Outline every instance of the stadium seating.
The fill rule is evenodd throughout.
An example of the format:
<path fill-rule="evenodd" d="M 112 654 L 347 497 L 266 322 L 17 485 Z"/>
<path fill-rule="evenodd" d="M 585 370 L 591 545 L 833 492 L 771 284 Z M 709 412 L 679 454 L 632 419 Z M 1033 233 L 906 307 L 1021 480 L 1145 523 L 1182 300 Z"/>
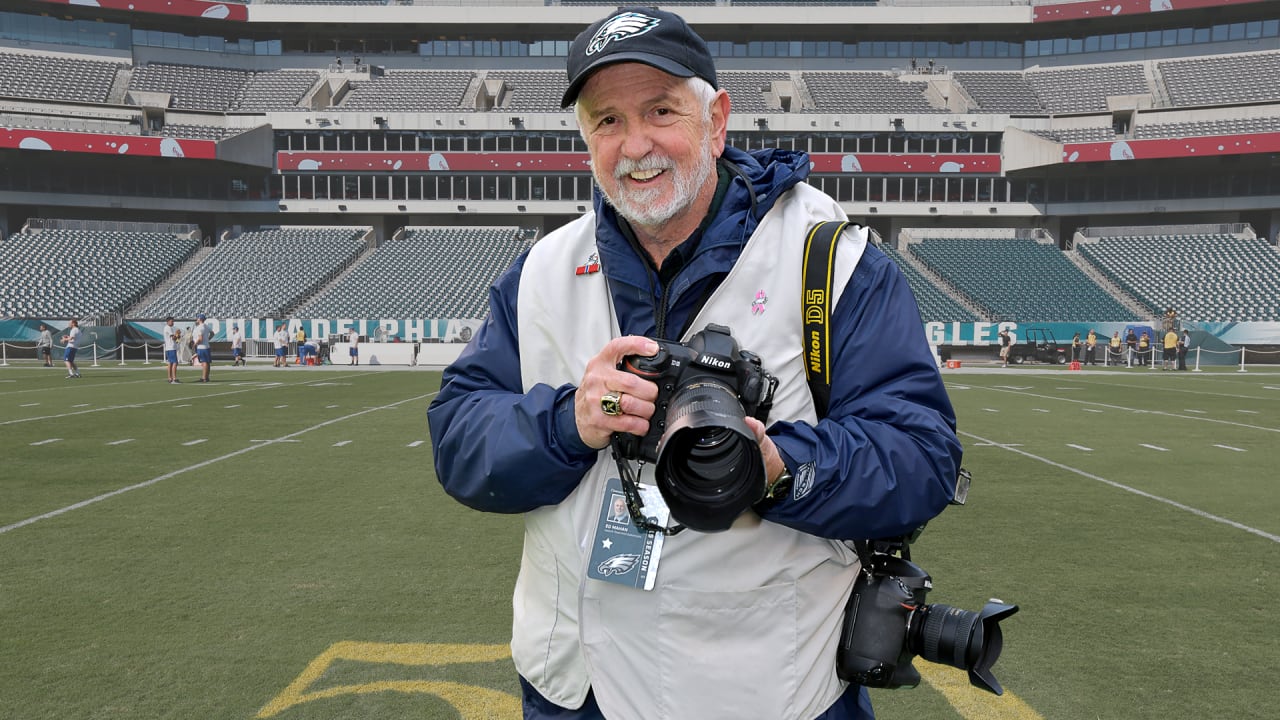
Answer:
<path fill-rule="evenodd" d="M 723 71 L 717 73 L 717 79 L 721 87 L 727 90 L 732 100 L 732 111 L 736 113 L 767 112 L 778 112 L 780 108 L 766 101 L 765 96 L 773 81 L 792 81 L 791 74 L 784 72 L 765 72 Z"/>
<path fill-rule="evenodd" d="M 321 77 L 318 72 L 301 70 L 278 70 L 252 73 L 238 92 L 230 107 L 231 111 L 248 112 L 285 111 L 304 111 L 310 108 L 299 107 L 297 103 L 306 96 Z"/>
<path fill-rule="evenodd" d="M 529 244 L 526 231 L 516 227 L 408 227 L 403 238 L 384 242 L 348 275 L 300 308 L 299 315 L 310 317 L 402 317 L 425 318 L 482 318 L 488 314 L 487 293 L 492 283 Z"/>
<path fill-rule="evenodd" d="M 886 243 L 877 246 L 900 267 L 906 277 L 916 299 L 923 322 L 974 322 L 982 319 L 969 310 L 965 306 L 939 287 L 911 262 L 894 248 Z"/>
<path fill-rule="evenodd" d="M 1280 95 L 1280 52 L 1265 52 L 1212 57 L 1160 61 L 1158 66 L 1172 104 L 1182 106 L 1258 102 L 1274 102 Z"/>
<path fill-rule="evenodd" d="M 1155 310 L 1175 308 L 1182 319 L 1196 321 L 1280 321 L 1280 252 L 1264 240 L 1225 233 L 1178 233 L 1166 234 L 1105 236 L 1075 244 L 1081 254 L 1121 287 Z"/>
<path fill-rule="evenodd" d="M 500 107 L 505 110 L 528 112 L 562 112 L 560 105 L 565 80 L 563 71 L 532 71 L 490 70 L 486 76 L 489 81 L 502 81 L 502 93 L 498 99 L 501 103 Z"/>
<path fill-rule="evenodd" d="M 131 311 L 132 317 L 157 318 L 169 315 L 189 317 L 201 312 L 220 317 L 282 317 L 356 259 L 365 248 L 364 236 L 370 229 L 354 227 L 279 228 L 250 231 L 219 242 L 209 254 L 183 275 L 171 286 Z"/>
<path fill-rule="evenodd" d="M 120 312 L 165 278 L 199 247 L 199 239 L 154 232 L 42 229 L 14 233 L 0 243 L 0 316 L 23 317 L 81 317 L 110 312 Z"/>
<path fill-rule="evenodd" d="M 117 71 L 127 67 L 124 63 L 58 56 L 30 54 L 11 52 L 0 52 L 0 95 L 27 98 L 103 103 L 107 102 Z"/>
<path fill-rule="evenodd" d="M 418 112 L 441 111 L 465 111 L 462 102 L 474 75 L 471 71 L 445 71 L 391 70 L 382 76 L 351 82 L 351 89 L 338 105 L 336 109 L 363 111 L 401 111 Z"/>
<path fill-rule="evenodd" d="M 955 72 L 953 78 L 977 105 L 976 111 L 988 113 L 1044 113 L 1044 108 L 1039 98 L 1021 72 Z"/>
<path fill-rule="evenodd" d="M 802 78 L 815 104 L 814 111 L 840 113 L 941 113 L 947 110 L 932 106 L 924 95 L 925 81 L 903 81 L 887 73 L 867 72 L 829 72 L 807 71 L 802 73 Z"/>
<path fill-rule="evenodd" d="M 1280 117 L 1261 117 L 1259 118 L 1228 118 L 1202 121 L 1141 124 L 1135 128 L 1135 137 L 1141 139 L 1198 136 L 1227 135 L 1280 132 Z"/>
<path fill-rule="evenodd" d="M 1108 109 L 1106 98 L 1110 96 L 1127 95 L 1148 95 L 1152 93 L 1141 64 L 1132 63 L 1113 65 L 1095 65 L 1059 69 L 1029 70 L 1025 73 L 1025 79 L 1040 99 L 1046 111 L 1052 113 L 1096 111 L 1104 111 Z"/>
<path fill-rule="evenodd" d="M 934 272 L 952 282 L 956 288 L 979 306 L 988 309 L 994 320 L 1065 322 L 1133 321 L 1140 318 L 1109 294 L 1069 260 L 1054 244 L 1033 239 L 950 237 L 930 238 L 908 244 L 908 250 Z"/>
<path fill-rule="evenodd" d="M 135 68 L 129 86 L 129 91 L 161 92 L 170 94 L 170 107 L 183 110 L 228 111 L 250 73 L 242 70 L 200 66 L 157 63 L 150 63 Z"/>

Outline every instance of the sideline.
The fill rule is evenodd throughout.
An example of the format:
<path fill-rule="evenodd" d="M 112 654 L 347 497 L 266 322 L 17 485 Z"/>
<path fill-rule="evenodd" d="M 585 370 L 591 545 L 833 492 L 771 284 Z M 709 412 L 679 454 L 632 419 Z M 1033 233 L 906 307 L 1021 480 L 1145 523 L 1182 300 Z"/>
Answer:
<path fill-rule="evenodd" d="M 295 383 L 260 381 L 247 379 L 234 381 L 238 384 L 249 384 L 250 386 L 236 389 L 197 395 L 181 396 L 146 402 L 104 406 L 81 411 L 14 419 L 0 422 L 0 427 L 28 422 L 44 420 L 52 420 L 112 410 L 127 409 L 135 409 L 181 401 L 199 400 L 222 397 L 248 392 L 306 385 L 344 379 L 341 375 L 334 378 L 317 378 Z M 103 385 L 97 385 L 86 388 L 99 387 Z"/>
<path fill-rule="evenodd" d="M 1100 402 L 1021 391 L 1007 388 L 968 383 L 967 388 L 1007 393 L 1044 400 L 1070 403 L 1138 414 L 1147 414 L 1177 419 L 1185 419 L 1231 426 L 1246 429 L 1280 433 L 1280 428 L 1254 425 L 1228 420 L 1200 416 L 1193 414 L 1188 415 L 1158 410 L 1150 410 L 1116 405 Z M 1269 400 L 1269 398 L 1253 398 L 1261 400 Z M 1225 397 L 1237 397 L 1231 395 Z"/>
<path fill-rule="evenodd" d="M 261 441 L 253 445 L 170 472 L 140 483 L 128 486 L 55 510 L 0 527 L 0 535 L 45 519 L 49 519 L 134 490 L 141 489 L 189 472 L 266 447 L 276 444 L 290 442 L 293 438 L 318 429 L 376 411 L 395 408 L 406 403 L 419 401 L 435 395 L 438 390 L 385 405 L 367 408 L 357 412 L 328 420 L 307 428 L 273 439 Z"/>
<path fill-rule="evenodd" d="M 1000 443 L 971 433 L 960 431 L 959 434 L 1000 449 L 1006 450 L 1097 482 L 1186 511 L 1198 517 L 1239 529 L 1276 543 L 1280 543 L 1280 535 L 1273 534 L 1154 494 L 1111 480 L 1084 471 L 1031 453 L 1009 444 Z"/>

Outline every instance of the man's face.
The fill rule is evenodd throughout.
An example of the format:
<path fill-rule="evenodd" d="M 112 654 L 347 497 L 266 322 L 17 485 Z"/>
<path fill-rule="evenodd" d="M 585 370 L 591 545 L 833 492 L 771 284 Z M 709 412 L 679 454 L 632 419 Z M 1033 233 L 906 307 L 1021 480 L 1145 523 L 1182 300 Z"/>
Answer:
<path fill-rule="evenodd" d="M 641 63 L 620 63 L 604 67 L 591 76 L 579 96 L 579 120 L 591 155 L 593 176 L 604 195 L 623 217 L 640 226 L 660 225 L 689 212 L 705 213 L 715 186 L 714 160 L 723 152 L 727 100 L 723 96 L 713 103 L 710 114 L 684 80 Z"/>

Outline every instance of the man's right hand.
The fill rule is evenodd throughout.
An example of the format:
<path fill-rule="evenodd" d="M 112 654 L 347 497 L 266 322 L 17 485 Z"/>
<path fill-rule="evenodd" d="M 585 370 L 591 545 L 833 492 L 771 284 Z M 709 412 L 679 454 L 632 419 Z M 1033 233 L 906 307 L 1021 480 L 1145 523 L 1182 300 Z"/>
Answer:
<path fill-rule="evenodd" d="M 600 449 L 608 445 L 614 433 L 625 432 L 641 436 L 647 433 L 657 397 L 657 385 L 631 373 L 616 369 L 623 357 L 631 355 L 651 356 L 658 351 L 657 342 L 642 336 L 624 336 L 610 341 L 589 362 L 575 393 L 575 419 L 580 438 L 589 447 Z M 601 398 L 611 392 L 621 395 L 621 414 L 612 416 L 603 413 Z"/>

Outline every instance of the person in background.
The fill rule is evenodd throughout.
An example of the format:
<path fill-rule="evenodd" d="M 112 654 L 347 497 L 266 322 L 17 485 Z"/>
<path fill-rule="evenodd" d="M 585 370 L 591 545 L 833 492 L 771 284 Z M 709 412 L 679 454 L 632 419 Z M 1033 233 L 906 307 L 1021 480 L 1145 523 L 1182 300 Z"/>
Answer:
<path fill-rule="evenodd" d="M 212 332 L 206 321 L 206 315 L 202 313 L 196 316 L 196 322 L 191 335 L 191 342 L 194 348 L 196 361 L 201 366 L 201 377 L 197 382 L 206 383 L 210 382 L 211 354 L 211 348 L 210 344 Z"/>
<path fill-rule="evenodd" d="M 1146 366 L 1149 362 L 1154 369 L 1154 354 L 1151 345 L 1151 340 L 1148 332 L 1144 331 L 1138 341 L 1138 347 L 1139 365 Z"/>
<path fill-rule="evenodd" d="M 307 336 L 304 328 L 300 325 L 296 333 L 295 342 L 296 340 L 297 364 L 301 365 L 305 364 L 305 355 L 307 351 Z"/>
<path fill-rule="evenodd" d="M 233 367 L 245 365 L 244 340 L 244 334 L 239 329 L 237 324 L 233 324 L 228 335 L 230 343 L 233 360 Z"/>
<path fill-rule="evenodd" d="M 1178 370 L 1184 371 L 1188 370 L 1186 359 L 1191 345 L 1191 338 L 1188 330 L 1184 328 L 1178 342 L 1177 352 Z"/>
<path fill-rule="evenodd" d="M 1082 358 L 1082 343 L 1080 333 L 1076 332 L 1073 337 L 1071 343 L 1071 362 L 1079 362 Z"/>
<path fill-rule="evenodd" d="M 1138 339 L 1134 330 L 1131 326 L 1127 332 L 1125 340 L 1128 355 L 1127 358 L 1127 364 L 1132 367 L 1137 350 Z"/>
<path fill-rule="evenodd" d="M 831 403 L 821 415 L 806 381 L 802 313 L 755 309 L 759 291 L 800 307 L 805 233 L 815 222 L 845 218 L 838 203 L 806 183 L 811 161 L 804 152 L 770 149 L 745 152 L 725 143 L 730 106 L 706 44 L 679 16 L 649 7 L 617 9 L 581 33 L 569 48 L 564 106 L 573 105 L 596 185 L 593 209 L 532 245 L 491 287 L 489 315 L 447 372 L 428 413 L 438 479 L 449 495 L 480 511 L 525 514 L 525 549 L 515 589 L 512 654 L 521 685 L 525 720 L 630 720 L 649 717 L 850 720 L 873 717 L 868 692 L 839 678 L 835 664 L 846 600 L 860 567 L 846 540 L 902 536 L 938 514 L 954 496 L 961 452 L 951 405 L 921 325 L 918 307 L 901 270 L 860 232 L 845 233 L 836 252 L 831 306 Z M 645 436 L 655 418 L 658 385 L 617 365 L 626 357 L 655 355 L 660 341 L 683 341 L 709 333 L 708 322 L 731 329 L 733 340 L 779 380 L 767 423 L 747 416 L 749 463 L 761 468 L 760 499 L 720 532 L 680 531 L 666 522 L 658 496 L 631 518 L 639 540 L 662 542 L 661 554 L 644 567 L 610 556 L 609 499 L 628 474 L 608 450 L 614 435 Z M 641 484 L 654 484 L 653 462 L 639 467 Z M 597 269 L 580 275 L 571 270 L 598 256 Z M 883 339 L 894 338 L 894 353 L 883 353 Z M 650 590 L 636 578 L 642 572 L 654 579 Z"/>
<path fill-rule="evenodd" d="M 276 330 L 273 336 L 273 344 L 274 360 L 273 367 L 287 367 L 287 354 L 289 338 L 285 325 L 281 323 L 276 326 Z"/>
<path fill-rule="evenodd" d="M 357 329 L 353 328 L 349 332 L 348 336 L 349 352 L 349 365 L 359 366 L 359 351 L 358 347 L 359 341 L 359 333 Z"/>
<path fill-rule="evenodd" d="M 1000 342 L 1000 358 L 1002 362 L 1002 367 L 1008 367 L 1008 358 L 1011 351 L 1012 343 L 1011 336 L 1007 329 L 1001 329 L 998 334 Z"/>
<path fill-rule="evenodd" d="M 1118 364 L 1122 355 L 1122 340 L 1118 330 L 1113 333 L 1109 343 L 1109 347 L 1108 351 L 1109 355 L 1107 365 L 1113 362 Z"/>
<path fill-rule="evenodd" d="M 1178 345 L 1179 340 L 1177 334 L 1172 328 L 1166 331 L 1163 340 L 1163 347 L 1162 370 L 1177 370 Z"/>
<path fill-rule="evenodd" d="M 1090 328 L 1087 334 L 1085 345 L 1085 352 L 1086 364 L 1091 366 L 1096 364 L 1097 335 L 1094 329 Z"/>
<path fill-rule="evenodd" d="M 64 361 L 68 372 L 67 379 L 80 378 L 81 376 L 75 361 L 78 348 L 78 344 L 81 333 L 78 323 L 76 319 L 69 320 L 69 326 L 65 335 L 61 337 L 61 342 L 65 344 L 64 357 Z"/>
<path fill-rule="evenodd" d="M 52 333 L 48 326 L 41 324 L 39 327 L 40 333 L 37 342 L 38 356 L 42 361 L 43 367 L 53 367 L 52 356 L 52 348 L 53 342 Z"/>
<path fill-rule="evenodd" d="M 181 336 L 181 330 L 174 325 L 174 318 L 170 316 L 165 319 L 165 325 L 161 330 L 163 345 L 163 351 L 167 368 L 167 383 L 176 385 L 180 382 L 177 376 L 178 358 L 178 346 Z"/>

